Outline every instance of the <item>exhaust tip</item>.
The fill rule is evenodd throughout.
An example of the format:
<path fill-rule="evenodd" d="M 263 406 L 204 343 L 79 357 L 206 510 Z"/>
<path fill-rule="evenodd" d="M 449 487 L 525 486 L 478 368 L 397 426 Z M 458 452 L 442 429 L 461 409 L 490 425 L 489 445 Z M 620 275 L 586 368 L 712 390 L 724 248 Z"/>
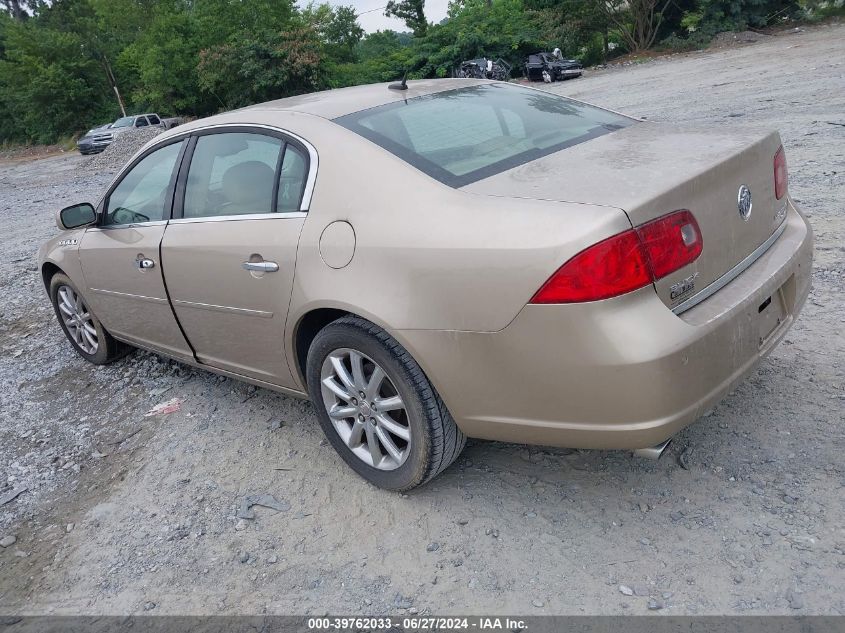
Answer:
<path fill-rule="evenodd" d="M 663 442 L 654 446 L 634 450 L 633 453 L 636 456 L 656 461 L 660 458 L 670 443 L 671 441 L 671 437 Z"/>

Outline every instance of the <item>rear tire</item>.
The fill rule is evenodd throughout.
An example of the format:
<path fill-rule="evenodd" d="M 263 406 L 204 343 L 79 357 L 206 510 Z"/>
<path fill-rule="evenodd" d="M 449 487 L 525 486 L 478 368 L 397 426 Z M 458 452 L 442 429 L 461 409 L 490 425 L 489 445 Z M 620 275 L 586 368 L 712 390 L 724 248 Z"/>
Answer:
<path fill-rule="evenodd" d="M 96 365 L 108 364 L 125 356 L 132 350 L 130 346 L 114 339 L 102 325 L 90 309 L 81 294 L 71 280 L 64 273 L 56 273 L 50 280 L 49 294 L 59 323 L 75 351 L 84 359 Z"/>
<path fill-rule="evenodd" d="M 397 491 L 406 491 L 426 483 L 448 467 L 465 447 L 466 439 L 418 364 L 400 344 L 384 330 L 359 317 L 347 316 L 331 323 L 319 332 L 310 346 L 306 367 L 308 389 L 321 426 L 328 440 L 348 465 L 367 481 L 381 488 Z"/>

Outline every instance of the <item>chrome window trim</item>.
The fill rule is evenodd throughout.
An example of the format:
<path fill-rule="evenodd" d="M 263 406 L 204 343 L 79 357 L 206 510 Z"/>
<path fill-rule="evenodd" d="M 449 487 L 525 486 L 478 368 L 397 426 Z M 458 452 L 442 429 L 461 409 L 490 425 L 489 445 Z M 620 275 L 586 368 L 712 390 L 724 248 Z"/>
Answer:
<path fill-rule="evenodd" d="M 86 230 L 93 232 L 98 232 L 116 230 L 120 229 L 135 228 L 166 225 L 169 220 L 159 220 L 155 221 L 142 222 L 122 224 L 117 224 L 101 226 L 91 226 Z"/>
<path fill-rule="evenodd" d="M 109 183 L 104 191 L 108 192 L 127 170 L 128 166 L 134 161 L 135 156 L 144 151 L 153 150 L 160 145 L 165 145 L 178 140 L 183 140 L 198 132 L 211 129 L 232 128 L 251 128 L 269 130 L 283 134 L 300 143 L 305 147 L 309 154 L 309 171 L 303 193 L 299 211 L 308 213 L 313 195 L 319 164 L 319 157 L 315 147 L 308 141 L 295 133 L 280 127 L 266 124 L 246 123 L 217 123 L 192 128 L 188 130 L 182 130 L 180 125 L 179 131 L 175 134 L 159 139 L 154 139 L 151 145 L 144 147 L 133 155 Z M 94 207 L 99 208 L 105 197 L 105 193 Z M 268 214 L 266 215 L 283 215 L 283 214 Z M 290 213 L 285 216 L 290 218 Z"/>
<path fill-rule="evenodd" d="M 275 220 L 301 218 L 307 217 L 307 212 L 301 211 L 284 212 L 253 214 L 236 214 L 220 216 L 208 216 L 192 218 L 177 218 L 170 220 L 169 224 L 184 224 L 214 222 L 248 220 Z"/>
<path fill-rule="evenodd" d="M 696 294 L 672 309 L 673 313 L 679 315 L 704 301 L 723 288 L 740 275 L 752 265 L 773 245 L 786 229 L 788 221 L 784 220 L 769 238 L 735 266 Z"/>

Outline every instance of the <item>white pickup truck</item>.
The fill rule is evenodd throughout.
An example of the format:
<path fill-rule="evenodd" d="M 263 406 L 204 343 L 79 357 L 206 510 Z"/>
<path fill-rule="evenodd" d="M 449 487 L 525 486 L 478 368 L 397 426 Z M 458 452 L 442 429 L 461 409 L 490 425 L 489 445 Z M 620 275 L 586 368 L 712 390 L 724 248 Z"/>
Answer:
<path fill-rule="evenodd" d="M 170 129 L 182 123 L 184 119 L 180 117 L 162 118 L 154 112 L 123 117 L 110 124 L 89 130 L 86 134 L 77 141 L 77 146 L 81 154 L 91 154 L 101 152 L 113 141 L 116 136 L 133 129 L 154 126 Z"/>

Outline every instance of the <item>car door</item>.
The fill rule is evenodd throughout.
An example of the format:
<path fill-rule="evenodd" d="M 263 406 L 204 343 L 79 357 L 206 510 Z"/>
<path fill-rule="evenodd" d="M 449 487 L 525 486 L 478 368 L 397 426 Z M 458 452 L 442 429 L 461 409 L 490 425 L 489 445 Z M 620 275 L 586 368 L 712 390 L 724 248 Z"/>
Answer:
<path fill-rule="evenodd" d="M 309 149 L 301 142 L 260 128 L 215 129 L 198 133 L 192 140 L 179 178 L 173 219 L 166 229 L 162 243 L 164 273 L 174 310 L 199 362 L 276 385 L 293 388 L 294 382 L 285 355 L 284 332 L 294 276 L 297 246 L 307 206 L 302 197 L 312 164 Z"/>
<path fill-rule="evenodd" d="M 89 302 L 95 314 L 112 334 L 137 345 L 157 349 L 176 357 L 189 360 L 193 358 L 190 348 L 180 330 L 167 296 L 160 263 L 159 248 L 170 213 L 178 168 L 186 144 L 186 140 L 177 140 L 153 149 L 136 159 L 110 188 L 101 205 L 98 225 L 86 231 L 80 243 L 79 254 Z"/>

